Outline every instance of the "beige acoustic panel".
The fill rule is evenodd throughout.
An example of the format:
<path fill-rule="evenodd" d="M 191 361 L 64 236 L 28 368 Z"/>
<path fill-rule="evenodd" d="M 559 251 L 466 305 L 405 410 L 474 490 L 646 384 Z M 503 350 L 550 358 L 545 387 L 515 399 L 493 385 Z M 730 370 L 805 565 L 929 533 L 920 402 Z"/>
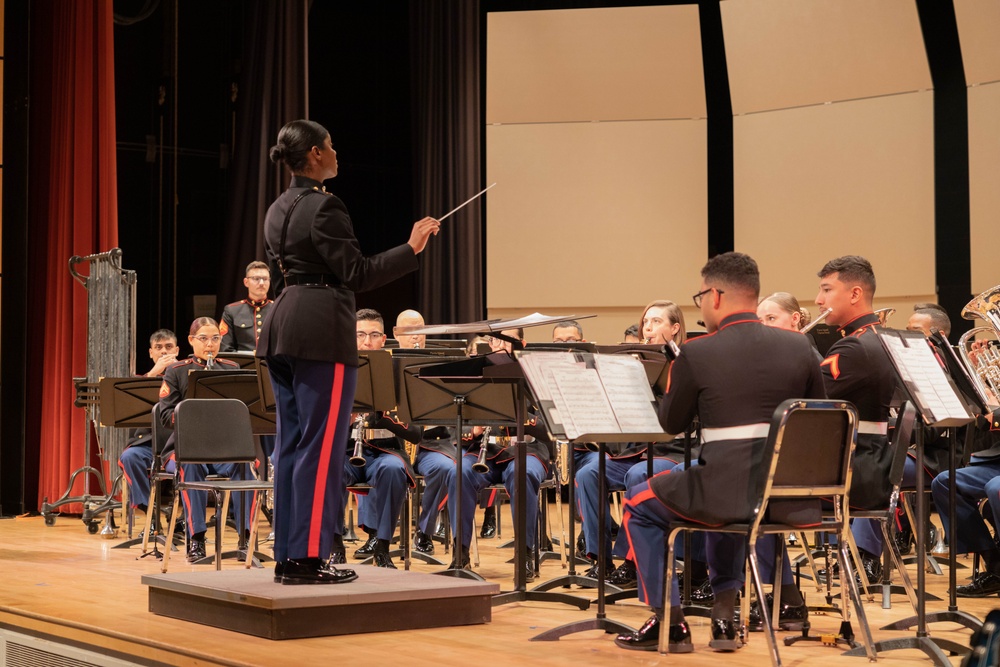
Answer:
<path fill-rule="evenodd" d="M 864 255 L 874 264 L 879 297 L 935 293 L 932 92 L 927 92 L 749 115 L 734 119 L 735 248 L 753 255 L 760 265 L 764 292 L 788 291 L 798 295 L 814 295 L 818 285 L 817 272 L 829 259 L 848 254 Z"/>
<path fill-rule="evenodd" d="M 978 84 L 994 81 L 1000 81 L 1000 3 L 995 0 L 955 0 L 955 10 L 967 83 Z"/>
<path fill-rule="evenodd" d="M 1000 107 L 1000 83 L 971 87 L 968 94 L 969 114 L 970 219 L 971 288 L 974 295 L 1000 283 Z"/>
<path fill-rule="evenodd" d="M 639 7 L 490 13 L 487 18 L 486 123 L 513 123 L 684 118 L 700 118 L 706 115 L 698 8 L 694 6 Z"/>
<path fill-rule="evenodd" d="M 646 303 L 656 298 L 682 299 L 689 295 L 707 255 L 705 121 L 632 122 L 494 126 L 487 127 L 487 182 L 498 184 L 487 196 L 487 308 L 526 308 L 532 311 L 551 305 L 577 309 L 626 303 Z M 626 284 L 633 298 L 622 301 Z"/>
<path fill-rule="evenodd" d="M 729 0 L 721 5 L 733 109 L 738 114 L 930 89 L 931 81 L 914 0 Z"/>

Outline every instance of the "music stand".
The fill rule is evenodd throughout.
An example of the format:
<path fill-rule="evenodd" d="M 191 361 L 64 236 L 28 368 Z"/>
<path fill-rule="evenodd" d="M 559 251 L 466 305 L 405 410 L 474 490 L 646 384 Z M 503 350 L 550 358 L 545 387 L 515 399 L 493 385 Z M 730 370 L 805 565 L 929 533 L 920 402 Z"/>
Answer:
<path fill-rule="evenodd" d="M 966 401 L 952 379 L 944 373 L 923 333 L 879 328 L 879 337 L 899 379 L 903 392 L 913 404 L 924 423 L 929 426 L 955 427 L 968 424 L 974 420 Z M 916 636 L 875 642 L 875 652 L 909 649 L 916 649 L 925 653 L 937 666 L 946 667 L 952 665 L 945 652 L 955 655 L 969 653 L 970 648 L 949 640 L 930 636 L 926 629 L 925 568 L 921 566 L 917 568 L 917 615 L 912 619 L 905 619 L 905 628 L 916 625 Z M 925 553 L 926 534 L 923 529 L 928 512 L 923 471 L 923 429 L 916 427 L 916 524 L 915 528 L 917 555 Z M 864 656 L 864 649 L 852 649 L 843 655 Z M 954 555 L 954 532 L 958 528 L 952 523 L 951 555 Z M 954 591 L 954 568 L 951 568 L 952 591 Z M 955 484 L 952 476 L 952 495 Z"/>
<path fill-rule="evenodd" d="M 255 367 L 255 359 L 254 352 L 250 351 L 238 351 L 234 352 L 219 352 L 215 359 L 225 359 L 234 362 L 239 366 L 241 370 L 253 370 Z"/>
<path fill-rule="evenodd" d="M 257 371 L 252 368 L 228 371 L 208 370 L 195 370 L 189 374 L 186 398 L 214 399 L 231 398 L 239 400 L 247 406 L 251 419 L 251 428 L 254 435 L 268 435 L 276 433 L 276 416 L 271 414 L 265 409 L 262 401 Z M 274 559 L 257 550 L 257 544 L 247 547 L 252 564 L 259 566 L 261 562 Z M 221 558 L 240 557 L 241 551 L 222 552 Z M 227 517 L 220 516 L 217 509 L 216 521 L 226 521 Z"/>

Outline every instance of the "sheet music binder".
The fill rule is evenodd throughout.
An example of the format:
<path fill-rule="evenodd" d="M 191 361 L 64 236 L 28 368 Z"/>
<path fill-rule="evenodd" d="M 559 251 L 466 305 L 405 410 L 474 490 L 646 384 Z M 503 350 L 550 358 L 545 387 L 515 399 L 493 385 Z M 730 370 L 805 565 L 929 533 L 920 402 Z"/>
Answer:
<path fill-rule="evenodd" d="M 931 344 L 921 332 L 885 329 L 880 328 L 878 332 L 879 338 L 908 394 L 913 401 L 925 423 L 930 426 L 948 427 L 965 425 L 975 419 L 952 378 L 947 375 L 933 352 Z"/>
<path fill-rule="evenodd" d="M 100 414 L 102 425 L 120 428 L 149 428 L 151 424 L 151 408 L 159 401 L 159 391 L 163 381 L 161 377 L 150 378 L 144 377 L 129 377 L 127 378 L 102 378 L 99 385 Z"/>

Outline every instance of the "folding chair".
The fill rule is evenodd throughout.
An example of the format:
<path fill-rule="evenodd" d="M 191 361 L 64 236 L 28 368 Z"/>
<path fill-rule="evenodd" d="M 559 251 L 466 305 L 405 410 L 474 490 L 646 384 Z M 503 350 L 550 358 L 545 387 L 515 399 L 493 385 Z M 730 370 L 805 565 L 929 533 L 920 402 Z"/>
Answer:
<path fill-rule="evenodd" d="M 765 596 L 756 553 L 756 542 L 761 536 L 776 534 L 782 535 L 804 529 L 838 533 L 837 548 L 843 574 L 842 579 L 853 602 L 868 656 L 871 660 L 875 660 L 872 638 L 848 556 L 848 517 L 851 462 L 857 437 L 858 412 L 850 402 L 809 399 L 791 399 L 779 405 L 772 419 L 764 450 L 772 454 L 764 459 L 768 472 L 761 495 L 753 514 L 747 522 L 714 527 L 684 522 L 671 524 L 667 537 L 667 570 L 664 618 L 669 618 L 671 588 L 676 572 L 674 545 L 677 536 L 684 531 L 722 532 L 746 535 L 748 539 L 749 574 L 762 609 L 761 617 L 772 663 L 776 667 L 781 664 L 773 628 L 777 626 L 780 607 L 780 585 L 775 585 L 772 615 L 766 613 Z M 778 539 L 774 580 L 781 582 L 783 540 Z M 831 520 L 822 520 L 821 504 L 823 500 L 832 501 L 834 510 Z M 843 604 L 842 634 L 851 634 L 847 606 Z M 743 596 L 741 618 L 744 624 L 749 616 L 749 597 Z M 661 632 L 659 649 L 661 653 L 668 653 L 668 633 Z"/>
<path fill-rule="evenodd" d="M 153 458 L 150 470 L 150 493 L 147 502 L 146 520 L 142 538 L 142 555 L 147 555 L 149 542 L 155 525 L 157 534 L 154 538 L 153 554 L 156 554 L 156 545 L 161 539 L 166 551 L 174 547 L 174 528 L 172 516 L 165 535 L 161 535 L 160 519 L 159 515 L 162 505 L 162 487 L 165 482 L 173 480 L 174 474 L 166 471 L 163 465 L 162 454 L 164 448 L 169 437 L 169 430 L 162 426 L 160 419 L 160 404 L 156 403 L 151 410 L 151 444 Z"/>
<path fill-rule="evenodd" d="M 174 457 L 177 471 L 174 478 L 174 499 L 169 522 L 171 526 L 177 513 L 181 491 L 186 489 L 199 490 L 213 493 L 216 507 L 220 508 L 215 525 L 215 562 L 217 570 L 221 570 L 221 557 L 222 537 L 230 492 L 254 492 L 246 564 L 248 570 L 254 562 L 250 554 L 255 547 L 260 510 L 265 491 L 272 490 L 272 482 L 254 479 L 242 480 L 225 479 L 197 481 L 182 481 L 179 473 L 181 464 L 207 464 L 234 463 L 246 465 L 252 470 L 256 454 L 249 413 L 245 404 L 235 399 L 185 399 L 178 404 L 174 411 L 175 429 Z M 167 571 L 169 549 L 163 558 L 162 573 Z"/>

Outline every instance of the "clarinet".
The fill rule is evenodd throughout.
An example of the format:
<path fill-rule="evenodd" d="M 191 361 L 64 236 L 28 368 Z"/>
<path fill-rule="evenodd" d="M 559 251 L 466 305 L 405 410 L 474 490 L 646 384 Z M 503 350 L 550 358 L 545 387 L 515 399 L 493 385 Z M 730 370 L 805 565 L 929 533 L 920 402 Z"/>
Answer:
<path fill-rule="evenodd" d="M 488 440 L 490 431 L 490 427 L 485 427 L 482 436 L 480 451 L 476 461 L 472 466 L 472 470 L 479 473 L 485 473 L 489 471 L 489 468 L 486 462 L 486 459 L 488 451 Z"/>

